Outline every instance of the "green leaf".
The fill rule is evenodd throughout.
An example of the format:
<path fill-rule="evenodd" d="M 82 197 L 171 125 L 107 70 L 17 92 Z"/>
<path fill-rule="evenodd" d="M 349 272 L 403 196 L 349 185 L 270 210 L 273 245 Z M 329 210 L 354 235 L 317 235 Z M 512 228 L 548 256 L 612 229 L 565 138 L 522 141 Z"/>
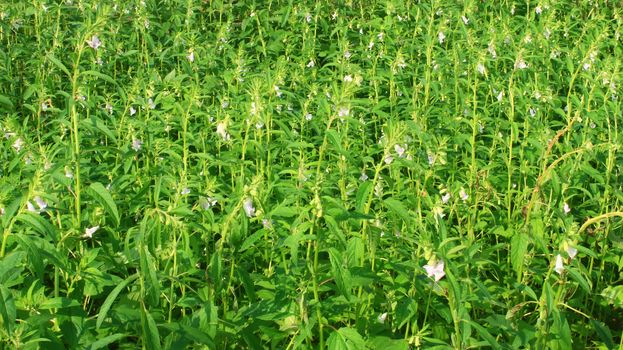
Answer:
<path fill-rule="evenodd" d="M 160 284 L 156 274 L 157 268 L 153 258 L 149 252 L 146 246 L 143 245 L 139 250 L 140 252 L 140 269 L 141 277 L 145 285 L 145 289 L 144 293 L 150 305 L 157 306 L 159 302 L 160 292 Z"/>
<path fill-rule="evenodd" d="M 50 238 L 52 242 L 57 242 L 57 235 L 55 227 L 46 220 L 40 215 L 35 214 L 31 213 L 24 213 L 17 216 L 16 220 L 18 220 L 24 223 L 39 233 Z"/>
<path fill-rule="evenodd" d="M 50 62 L 51 62 L 67 75 L 67 77 L 71 78 L 72 76 L 71 74 L 65 65 L 60 61 L 52 55 L 48 55 L 47 57 Z"/>
<path fill-rule="evenodd" d="M 4 286 L 5 285 L 0 284 L 0 316 L 3 325 L 9 335 L 13 334 L 13 329 L 16 319 L 16 310 L 13 296 L 10 290 Z"/>
<path fill-rule="evenodd" d="M 96 329 L 99 329 L 101 325 L 105 319 L 109 310 L 117 297 L 121 291 L 125 289 L 131 282 L 138 278 L 138 273 L 130 276 L 123 281 L 111 291 L 107 297 L 102 305 L 99 313 L 97 319 L 96 325 Z"/>
<path fill-rule="evenodd" d="M 577 270 L 573 268 L 569 268 L 568 270 L 567 268 L 568 275 L 579 284 L 579 285 L 586 293 L 590 294 L 591 292 L 592 287 L 590 284 Z"/>
<path fill-rule="evenodd" d="M 398 215 L 401 219 L 407 223 L 411 222 L 412 218 L 407 209 L 403 204 L 403 203 L 399 201 L 392 198 L 387 198 L 384 202 L 387 207 L 393 212 Z"/>
<path fill-rule="evenodd" d="M 143 306 L 141 309 L 141 321 L 143 336 L 143 341 L 146 348 L 150 350 L 157 350 L 161 349 L 160 337 L 158 329 L 156 324 L 153 318 L 146 308 Z"/>
<path fill-rule="evenodd" d="M 471 320 L 464 320 L 467 322 L 474 328 L 475 328 L 481 337 L 494 349 L 501 349 L 501 347 L 496 340 L 489 332 L 488 330 L 483 327 L 479 324 Z"/>
<path fill-rule="evenodd" d="M 342 263 L 343 262 L 342 255 L 335 248 L 331 248 L 329 251 L 330 260 L 332 269 L 332 273 L 336 283 L 339 292 L 349 301 L 351 297 L 350 288 L 351 284 L 350 279 L 350 275 L 348 270 L 343 268 Z"/>
<path fill-rule="evenodd" d="M 520 232 L 516 232 L 513 236 L 511 240 L 511 263 L 513 268 L 517 275 L 517 280 L 520 282 L 523 271 L 523 265 L 529 242 L 529 237 L 525 234 Z"/>
<path fill-rule="evenodd" d="M 377 336 L 370 339 L 367 343 L 369 348 L 373 349 L 392 350 L 409 350 L 409 344 L 407 340 L 401 339 L 392 339 L 388 337 L 382 336 Z"/>
<path fill-rule="evenodd" d="M 117 207 L 112 197 L 107 189 L 101 184 L 101 183 L 97 182 L 92 184 L 88 189 L 89 194 L 96 200 L 97 200 L 102 207 L 113 217 L 114 221 L 117 226 L 120 224 L 120 219 Z"/>
<path fill-rule="evenodd" d="M 3 95 L 0 95 L 0 105 L 4 105 L 7 109 L 12 110 L 14 109 L 14 105 L 11 100 L 7 97 Z"/>
<path fill-rule="evenodd" d="M 118 333 L 116 334 L 110 335 L 100 339 L 92 343 L 88 346 L 87 346 L 86 350 L 95 350 L 103 348 L 115 342 L 128 336 L 129 335 L 125 334 Z"/>
<path fill-rule="evenodd" d="M 81 304 L 77 300 L 63 297 L 55 297 L 45 301 L 39 305 L 38 309 L 43 310 L 61 308 L 81 307 Z"/>
<path fill-rule="evenodd" d="M 603 323 L 599 321 L 595 320 L 590 320 L 591 325 L 592 325 L 601 341 L 605 343 L 606 347 L 610 350 L 611 349 L 615 349 L 616 345 L 614 343 L 612 339 L 612 335 L 610 329 Z"/>

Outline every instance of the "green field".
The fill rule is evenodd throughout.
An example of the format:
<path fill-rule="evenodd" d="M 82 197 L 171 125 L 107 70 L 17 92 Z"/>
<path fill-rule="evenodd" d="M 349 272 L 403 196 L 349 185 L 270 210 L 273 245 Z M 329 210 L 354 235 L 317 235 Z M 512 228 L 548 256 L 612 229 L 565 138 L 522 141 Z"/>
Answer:
<path fill-rule="evenodd" d="M 623 4 L 618 1 L 477 1 L 141 0 L 0 0 L 0 349 L 382 349 L 623 349 L 623 142 L 623 37 Z"/>

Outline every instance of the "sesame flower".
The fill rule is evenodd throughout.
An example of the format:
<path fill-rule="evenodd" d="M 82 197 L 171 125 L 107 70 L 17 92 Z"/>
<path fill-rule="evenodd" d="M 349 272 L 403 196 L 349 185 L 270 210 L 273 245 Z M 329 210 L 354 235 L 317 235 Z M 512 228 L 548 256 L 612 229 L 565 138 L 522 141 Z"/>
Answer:
<path fill-rule="evenodd" d="M 524 69 L 528 68 L 528 64 L 521 58 L 519 58 L 516 62 L 514 68 L 517 69 Z"/>
<path fill-rule="evenodd" d="M 227 141 L 231 139 L 231 137 L 229 133 L 227 131 L 227 124 L 224 122 L 219 122 L 221 123 L 217 124 L 217 128 L 216 133 L 225 141 Z"/>
<path fill-rule="evenodd" d="M 97 35 L 93 35 L 91 39 L 86 41 L 87 43 L 92 49 L 97 50 L 102 44 L 100 40 Z"/>
<path fill-rule="evenodd" d="M 563 206 L 563 210 L 565 214 L 568 214 L 571 210 L 568 204 L 565 202 Z"/>
<path fill-rule="evenodd" d="M 88 228 L 85 230 L 85 234 L 81 237 L 86 238 L 92 238 L 92 235 L 101 227 L 99 226 L 93 226 L 95 227 Z"/>
<path fill-rule="evenodd" d="M 438 34 L 438 39 L 440 44 L 443 44 L 446 38 L 445 34 L 444 33 L 440 31 Z"/>
<path fill-rule="evenodd" d="M 341 118 L 348 116 L 349 116 L 350 112 L 349 108 L 347 107 L 340 107 L 338 112 L 338 116 Z"/>
<path fill-rule="evenodd" d="M 47 209 L 47 203 L 40 197 L 35 195 L 34 200 L 39 208 L 40 212 L 45 211 L 46 207 Z"/>
<path fill-rule="evenodd" d="M 446 216 L 445 215 L 443 212 L 443 208 L 439 207 L 434 207 L 432 211 L 434 216 L 436 220 L 439 220 Z"/>
<path fill-rule="evenodd" d="M 4 207 L 0 207 L 0 216 L 4 216 L 5 212 L 5 208 Z"/>
<path fill-rule="evenodd" d="M 477 71 L 482 75 L 484 75 L 486 71 L 485 67 L 482 63 L 478 63 L 477 67 Z"/>
<path fill-rule="evenodd" d="M 139 152 L 141 149 L 143 142 L 141 140 L 137 139 L 133 139 L 132 144 L 132 149 L 133 149 L 137 152 Z"/>
<path fill-rule="evenodd" d="M 469 197 L 465 190 L 463 189 L 465 188 L 461 188 L 459 194 L 460 198 L 464 201 L 466 201 Z"/>
<path fill-rule="evenodd" d="M 423 266 L 426 272 L 428 277 L 433 278 L 435 282 L 437 282 L 442 278 L 445 276 L 444 267 L 444 262 L 442 261 L 437 261 L 433 258 L 427 264 Z"/>
<path fill-rule="evenodd" d="M 273 228 L 273 224 L 271 220 L 265 218 L 265 219 L 262 220 L 262 224 L 265 229 L 269 230 Z"/>
<path fill-rule="evenodd" d="M 310 113 L 308 113 L 305 115 L 305 119 L 308 121 L 311 121 L 313 117 L 314 116 Z"/>
<path fill-rule="evenodd" d="M 17 151 L 15 152 L 20 152 L 23 147 L 24 143 L 24 141 L 20 138 L 19 138 L 13 143 L 12 147 Z"/>
<path fill-rule="evenodd" d="M 181 194 L 182 195 L 186 195 L 190 193 L 192 191 L 188 188 L 186 187 L 182 189 Z"/>
<path fill-rule="evenodd" d="M 133 116 L 136 112 L 136 110 L 132 105 L 129 110 L 130 112 L 130 116 Z"/>
<path fill-rule="evenodd" d="M 389 165 L 390 164 L 392 163 L 394 159 L 391 155 L 387 155 L 384 159 L 384 162 Z"/>
<path fill-rule="evenodd" d="M 399 146 L 401 145 L 396 144 L 394 147 L 395 150 L 399 157 L 402 158 L 404 157 L 406 149 L 406 144 L 405 147 Z"/>
<path fill-rule="evenodd" d="M 558 274 L 562 274 L 562 273 L 564 270 L 563 258 L 562 257 L 559 253 L 556 257 L 555 265 L 554 269 Z"/>
<path fill-rule="evenodd" d="M 253 202 L 251 198 L 246 198 L 243 204 L 243 208 L 245 212 L 245 213 L 249 218 L 255 216 L 255 212 L 256 210 L 253 206 Z"/>
<path fill-rule="evenodd" d="M 156 108 L 156 105 L 151 97 L 150 99 L 149 97 L 148 102 L 149 108 L 153 110 L 154 109 Z"/>
<path fill-rule="evenodd" d="M 466 16 L 462 15 L 464 16 L 461 16 L 462 22 L 463 20 L 464 25 L 468 25 L 469 21 L 469 20 Z"/>
<path fill-rule="evenodd" d="M 445 204 L 448 202 L 451 197 L 450 193 L 446 193 L 442 196 L 441 200 L 442 198 L 442 203 Z"/>
<path fill-rule="evenodd" d="M 359 178 L 360 181 L 364 181 L 368 180 L 369 177 L 368 176 L 365 172 L 362 172 L 360 177 Z"/>
<path fill-rule="evenodd" d="M 352 76 L 350 75 L 345 75 L 343 79 L 344 82 L 352 82 L 353 80 Z"/>
<path fill-rule="evenodd" d="M 578 252 L 579 251 L 575 248 L 571 246 L 569 246 L 566 250 L 567 253 L 570 259 L 574 259 Z"/>
<path fill-rule="evenodd" d="M 310 60 L 307 65 L 308 68 L 313 68 L 315 65 L 315 63 L 313 59 L 310 59 Z"/>
<path fill-rule="evenodd" d="M 384 323 L 387 317 L 388 313 L 386 312 L 385 312 L 381 314 L 377 317 L 377 321 L 382 324 Z"/>
<path fill-rule="evenodd" d="M 187 55 L 187 59 L 192 63 L 193 63 L 195 59 L 194 53 L 193 51 L 189 51 L 191 52 Z"/>

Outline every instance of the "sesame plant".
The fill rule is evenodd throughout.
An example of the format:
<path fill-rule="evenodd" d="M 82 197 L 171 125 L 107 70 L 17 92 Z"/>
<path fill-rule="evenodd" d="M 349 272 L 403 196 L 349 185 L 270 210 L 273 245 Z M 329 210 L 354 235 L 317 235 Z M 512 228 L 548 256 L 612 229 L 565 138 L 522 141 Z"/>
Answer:
<path fill-rule="evenodd" d="M 623 345 L 623 157 L 622 113 L 623 9 L 617 1 L 409 1 L 405 0 L 353 1 L 32 0 L 0 1 L 0 349 L 9 349 L 547 349 L 621 349 Z"/>

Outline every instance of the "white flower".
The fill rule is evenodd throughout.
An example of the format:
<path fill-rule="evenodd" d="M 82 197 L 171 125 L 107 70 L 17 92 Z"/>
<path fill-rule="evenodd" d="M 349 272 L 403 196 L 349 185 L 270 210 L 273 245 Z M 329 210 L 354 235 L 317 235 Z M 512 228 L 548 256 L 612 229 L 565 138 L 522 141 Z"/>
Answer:
<path fill-rule="evenodd" d="M 243 204 L 243 208 L 247 216 L 247 217 L 251 217 L 255 216 L 255 210 L 256 210 L 253 206 L 253 202 L 251 198 L 246 198 Z"/>
<path fill-rule="evenodd" d="M 461 16 L 461 18 L 464 24 L 467 25 L 469 23 L 469 19 L 465 16 L 463 16 L 465 15 Z"/>
<path fill-rule="evenodd" d="M 353 80 L 352 76 L 350 75 L 345 75 L 343 79 L 345 83 L 346 82 L 352 82 Z"/>
<path fill-rule="evenodd" d="M 49 105 L 48 103 L 44 101 L 41 105 L 42 112 L 43 111 L 47 111 L 49 109 Z"/>
<path fill-rule="evenodd" d="M 442 43 L 444 42 L 446 37 L 444 33 L 440 31 L 438 34 L 438 39 L 440 44 L 444 44 Z"/>
<path fill-rule="evenodd" d="M 482 75 L 484 75 L 486 71 L 485 67 L 482 63 L 478 63 L 477 67 L 477 71 Z"/>
<path fill-rule="evenodd" d="M 342 118 L 343 117 L 349 116 L 350 112 L 348 107 L 340 107 L 339 111 L 338 112 L 338 116 Z"/>
<path fill-rule="evenodd" d="M 266 229 L 271 229 L 273 228 L 273 224 L 271 220 L 267 219 L 263 219 L 262 222 L 263 227 Z"/>
<path fill-rule="evenodd" d="M 362 172 L 360 177 L 359 178 L 360 181 L 365 181 L 369 178 L 365 172 Z"/>
<path fill-rule="evenodd" d="M 429 165 L 432 166 L 434 165 L 436 158 L 434 154 L 430 153 L 428 153 L 428 157 L 427 155 Z"/>
<path fill-rule="evenodd" d="M 202 198 L 199 203 L 201 207 L 205 210 L 207 210 L 217 204 L 217 199 L 212 197 L 208 197 L 206 198 Z"/>
<path fill-rule="evenodd" d="M 387 317 L 388 313 L 386 312 L 385 312 L 381 314 L 377 317 L 377 321 L 382 324 L 384 323 Z"/>
<path fill-rule="evenodd" d="M 571 210 L 571 209 L 567 203 L 565 202 L 563 206 L 563 210 L 565 214 L 568 214 Z"/>
<path fill-rule="evenodd" d="M 394 147 L 395 150 L 399 157 L 402 158 L 404 157 L 406 149 L 406 144 L 405 147 L 399 146 L 401 145 L 396 144 Z"/>
<path fill-rule="evenodd" d="M 497 98 L 498 102 L 501 102 L 504 96 L 504 91 L 500 91 L 497 96 Z"/>
<path fill-rule="evenodd" d="M 311 113 L 307 113 L 305 116 L 305 119 L 308 121 L 312 120 L 313 117 Z"/>
<path fill-rule="evenodd" d="M 351 56 L 351 54 L 349 50 L 346 50 L 344 54 L 344 58 L 349 59 Z"/>
<path fill-rule="evenodd" d="M 439 207 L 434 207 L 432 211 L 434 215 L 434 216 L 437 220 L 441 219 L 446 216 L 445 215 L 443 212 L 443 208 Z"/>
<path fill-rule="evenodd" d="M 229 135 L 227 131 L 227 127 L 225 122 L 220 122 L 217 126 L 217 128 L 216 133 L 225 141 L 226 141 L 230 140 L 231 136 Z"/>
<path fill-rule="evenodd" d="M 536 115 L 536 110 L 534 108 L 530 108 L 529 111 L 529 112 L 532 118 L 533 117 Z"/>
<path fill-rule="evenodd" d="M 576 248 L 569 246 L 566 250 L 567 253 L 570 259 L 575 259 L 573 258 L 577 255 L 578 251 Z"/>
<path fill-rule="evenodd" d="M 187 58 L 191 63 L 194 62 L 195 56 L 194 57 L 194 53 L 192 50 L 187 56 Z"/>
<path fill-rule="evenodd" d="M 19 138 L 13 143 L 12 147 L 17 151 L 15 152 L 20 152 L 24 144 L 23 140 L 20 138 Z"/>
<path fill-rule="evenodd" d="M 68 168 L 65 168 L 65 177 L 70 178 L 68 179 L 72 179 L 74 176 L 73 172 Z"/>
<path fill-rule="evenodd" d="M 447 193 L 442 196 L 442 203 L 445 204 L 448 202 L 451 197 L 450 193 Z"/>
<path fill-rule="evenodd" d="M 186 195 L 190 193 L 192 191 L 189 188 L 185 187 L 185 189 L 184 187 L 180 193 L 182 194 L 180 195 Z"/>
<path fill-rule="evenodd" d="M 224 109 L 228 108 L 229 104 L 229 102 L 228 101 L 224 101 L 221 103 L 221 107 Z"/>
<path fill-rule="evenodd" d="M 536 6 L 535 11 L 536 14 L 540 15 L 542 13 L 542 9 L 540 5 L 538 6 Z"/>
<path fill-rule="evenodd" d="M 386 164 L 390 164 L 392 163 L 394 159 L 391 155 L 387 155 L 384 159 L 384 161 Z"/>
<path fill-rule="evenodd" d="M 101 227 L 99 226 L 93 226 L 95 227 L 87 228 L 86 227 L 85 234 L 81 237 L 88 238 L 92 238 L 93 234 Z"/>
<path fill-rule="evenodd" d="M 495 50 L 495 46 L 491 41 L 488 46 L 488 51 L 494 60 L 497 56 L 496 49 Z"/>
<path fill-rule="evenodd" d="M 113 107 L 110 103 L 106 103 L 105 108 L 109 114 L 112 114 L 113 112 Z"/>
<path fill-rule="evenodd" d="M 129 110 L 130 112 L 130 116 L 133 116 L 136 112 L 136 110 L 132 105 Z"/>
<path fill-rule="evenodd" d="M 30 201 L 27 201 L 27 210 L 34 213 L 38 213 L 38 212 L 34 206 Z"/>
<path fill-rule="evenodd" d="M 282 92 L 280 90 L 279 86 L 275 85 L 274 86 L 273 88 L 277 96 L 280 97 L 282 96 Z"/>
<path fill-rule="evenodd" d="M 588 70 L 589 70 L 591 66 L 590 63 L 587 62 L 583 64 L 583 70 L 587 71 Z"/>
<path fill-rule="evenodd" d="M 97 35 L 93 35 L 91 39 L 86 41 L 87 43 L 92 49 L 97 50 L 102 44 L 100 40 Z"/>
<path fill-rule="evenodd" d="M 308 22 L 306 23 L 310 23 L 312 19 L 312 18 L 311 14 L 307 13 L 305 19 Z"/>
<path fill-rule="evenodd" d="M 133 148 L 136 152 L 140 151 L 141 148 L 143 143 L 141 140 L 137 139 L 133 139 L 132 144 L 132 150 Z"/>
<path fill-rule="evenodd" d="M 465 190 L 463 189 L 465 188 L 461 188 L 459 194 L 460 198 L 464 201 L 466 201 L 469 197 Z"/>
<path fill-rule="evenodd" d="M 310 60 L 307 65 L 308 68 L 313 68 L 315 65 L 315 63 L 313 59 L 310 59 Z"/>
<path fill-rule="evenodd" d="M 444 262 L 442 261 L 438 261 L 438 262 L 433 259 L 431 259 L 428 263 L 428 264 L 423 266 L 426 272 L 428 277 L 433 278 L 435 282 L 437 282 L 442 278 L 445 276 L 444 267 Z"/>
<path fill-rule="evenodd" d="M 45 211 L 46 207 L 47 209 L 47 203 L 40 197 L 35 195 L 34 200 L 39 208 L 39 210 L 40 212 Z"/>
<path fill-rule="evenodd" d="M 4 207 L 0 207 L 0 216 L 4 216 L 5 212 L 5 208 Z"/>
<path fill-rule="evenodd" d="M 517 69 L 524 69 L 528 68 L 528 64 L 521 58 L 519 58 L 516 62 L 514 68 Z"/>
<path fill-rule="evenodd" d="M 154 109 L 156 108 L 156 105 L 151 97 L 150 99 L 149 97 L 148 102 L 149 108 L 153 110 Z"/>
<path fill-rule="evenodd" d="M 562 274 L 562 273 L 564 270 L 563 259 L 561 255 L 559 253 L 556 257 L 555 265 L 554 269 L 558 274 Z"/>

